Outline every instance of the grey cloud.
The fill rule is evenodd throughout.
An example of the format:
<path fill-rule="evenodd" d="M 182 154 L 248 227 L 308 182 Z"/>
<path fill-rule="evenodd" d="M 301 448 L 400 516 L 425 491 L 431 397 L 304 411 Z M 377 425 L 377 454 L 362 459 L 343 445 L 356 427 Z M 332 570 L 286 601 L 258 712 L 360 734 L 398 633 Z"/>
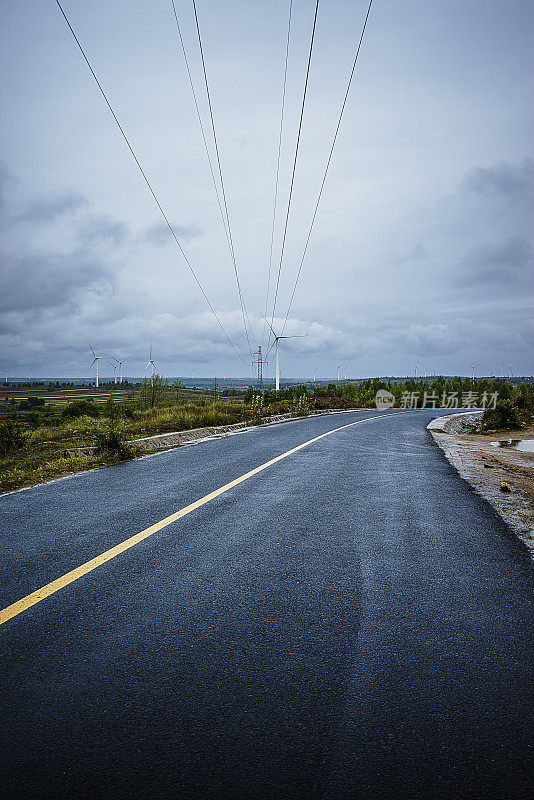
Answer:
<path fill-rule="evenodd" d="M 419 308 L 405 307 L 385 309 L 378 321 L 370 308 L 361 308 L 356 318 L 345 318 L 343 327 L 351 332 L 345 336 L 354 354 L 359 357 L 378 357 L 387 349 L 390 353 L 403 358 L 422 358 L 448 355 L 459 352 L 469 339 L 470 323 L 461 317 L 446 318 L 441 314 L 433 314 L 429 308 L 423 311 Z M 347 357 L 354 357 L 352 353 L 347 352 Z"/>
<path fill-rule="evenodd" d="M 486 283 L 497 285 L 505 285 L 510 282 L 523 281 L 531 274 L 532 258 L 533 249 L 530 243 L 524 237 L 510 237 L 497 245 L 477 248 L 467 255 L 461 265 L 462 273 L 456 280 L 456 286 L 482 286 Z"/>
<path fill-rule="evenodd" d="M 78 292 L 82 290 L 91 290 L 108 294 L 112 292 L 114 287 L 114 279 L 112 271 L 80 250 L 66 255 L 33 256 L 20 258 L 6 258 L 2 270 L 6 289 L 0 297 L 0 311 L 11 313 L 20 312 L 38 311 L 53 308 L 59 309 L 75 299 Z"/>
<path fill-rule="evenodd" d="M 50 222 L 67 213 L 75 213 L 88 204 L 86 198 L 78 192 L 70 191 L 64 192 L 35 199 L 29 204 L 24 212 L 19 216 L 19 220 L 43 223 Z"/>
<path fill-rule="evenodd" d="M 128 226 L 124 223 L 109 216 L 101 215 L 87 217 L 79 224 L 77 233 L 80 241 L 86 246 L 102 244 L 111 244 L 117 247 L 124 243 L 128 235 Z"/>
<path fill-rule="evenodd" d="M 482 194 L 495 193 L 514 201 L 520 200 L 530 196 L 534 196 L 534 161 L 525 158 L 521 163 L 517 164 L 503 162 L 487 167 L 478 167 L 471 170 L 464 179 L 464 188 L 472 192 Z"/>
<path fill-rule="evenodd" d="M 452 329 L 448 324 L 409 325 L 405 329 L 401 329 L 396 332 L 397 339 L 409 352 L 419 356 L 433 356 L 453 353 L 458 351 L 462 344 L 462 338 L 457 331 Z"/>
<path fill-rule="evenodd" d="M 403 253 L 394 258 L 393 262 L 396 266 L 400 266 L 404 264 L 419 264 L 428 258 L 428 252 L 421 242 L 417 242 L 409 252 Z"/>
<path fill-rule="evenodd" d="M 4 209 L 6 191 L 9 186 L 17 183 L 17 179 L 12 174 L 5 163 L 6 162 L 0 161 L 0 211 Z"/>
<path fill-rule="evenodd" d="M 157 222 L 151 226 L 143 233 L 142 238 L 151 244 L 158 247 L 163 247 L 172 242 L 172 237 L 168 227 L 165 222 Z M 195 225 L 181 226 L 171 223 L 174 231 L 178 239 L 185 241 L 202 236 L 204 231 Z"/>

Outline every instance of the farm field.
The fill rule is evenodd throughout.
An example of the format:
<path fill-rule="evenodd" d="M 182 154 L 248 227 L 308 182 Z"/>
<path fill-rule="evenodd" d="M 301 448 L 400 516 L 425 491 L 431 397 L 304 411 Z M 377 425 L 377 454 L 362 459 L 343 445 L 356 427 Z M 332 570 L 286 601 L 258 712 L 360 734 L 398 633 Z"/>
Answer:
<path fill-rule="evenodd" d="M 97 389 L 93 386 L 56 386 L 52 384 L 48 385 L 3 385 L 0 390 L 0 418 L 10 415 L 20 402 L 32 398 L 44 399 L 44 407 L 40 405 L 40 410 L 50 414 L 59 413 L 64 410 L 68 404 L 78 400 L 88 400 L 93 401 L 101 408 L 110 398 L 116 402 L 133 407 L 136 395 L 140 387 L 139 383 L 124 383 L 122 384 L 106 384 Z M 214 399 L 215 395 L 213 390 L 204 390 L 189 388 L 182 388 L 183 399 L 192 402 L 197 402 L 204 397 Z M 236 402 L 242 402 L 243 396 L 236 396 L 231 399 Z"/>
<path fill-rule="evenodd" d="M 111 397 L 118 402 L 127 402 L 134 399 L 135 393 L 135 385 L 126 386 L 118 384 L 114 386 L 104 386 L 97 389 L 93 386 L 84 387 L 78 386 L 70 387 L 66 386 L 56 387 L 52 385 L 48 386 L 34 386 L 28 385 L 8 386 L 4 385 L 0 391 L 0 413 L 9 411 L 9 406 L 32 397 L 44 399 L 46 405 L 50 410 L 54 407 L 61 411 L 68 403 L 81 399 L 92 400 L 99 404 L 103 404 Z"/>

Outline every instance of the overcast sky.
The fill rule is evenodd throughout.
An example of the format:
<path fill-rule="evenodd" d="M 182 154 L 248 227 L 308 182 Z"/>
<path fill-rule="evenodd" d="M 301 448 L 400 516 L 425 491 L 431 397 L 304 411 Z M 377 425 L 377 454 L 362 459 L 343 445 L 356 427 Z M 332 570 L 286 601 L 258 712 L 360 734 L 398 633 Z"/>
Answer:
<path fill-rule="evenodd" d="M 281 375 L 331 377 L 344 364 L 350 376 L 424 373 L 467 374 L 474 363 L 478 374 L 532 374 L 534 345 L 533 282 L 534 161 L 532 111 L 534 3 L 529 0 L 375 0 L 322 201 L 285 332 L 302 336 L 281 342 Z M 125 358 L 128 375 L 142 375 L 152 345 L 157 371 L 165 375 L 246 376 L 252 373 L 232 265 L 180 47 L 171 0 L 63 0 L 64 9 L 206 293 L 243 360 L 236 356 L 208 307 L 149 192 L 54 0 L 1 0 L 3 124 L 0 152 L 2 267 L 0 367 L 17 376 L 82 376 L 90 374 L 90 341 L 99 355 Z M 289 0 L 197 0 L 238 270 L 256 347 L 263 333 Z M 282 327 L 369 0 L 321 0 L 274 329 Z M 273 273 L 277 271 L 315 0 L 294 0 Z M 175 0 L 207 133 L 210 128 L 191 1 Z"/>

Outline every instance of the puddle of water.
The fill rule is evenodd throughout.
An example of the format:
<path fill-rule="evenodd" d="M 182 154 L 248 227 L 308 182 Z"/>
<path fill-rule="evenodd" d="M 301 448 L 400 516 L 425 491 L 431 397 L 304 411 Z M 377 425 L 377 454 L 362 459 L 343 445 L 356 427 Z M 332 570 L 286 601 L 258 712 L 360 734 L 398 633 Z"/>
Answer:
<path fill-rule="evenodd" d="M 529 452 L 534 452 L 534 439 L 526 439 L 522 440 L 518 439 L 510 439 L 508 440 L 503 440 L 499 441 L 491 442 L 491 445 L 495 447 L 502 448 L 513 449 L 518 451 Z"/>

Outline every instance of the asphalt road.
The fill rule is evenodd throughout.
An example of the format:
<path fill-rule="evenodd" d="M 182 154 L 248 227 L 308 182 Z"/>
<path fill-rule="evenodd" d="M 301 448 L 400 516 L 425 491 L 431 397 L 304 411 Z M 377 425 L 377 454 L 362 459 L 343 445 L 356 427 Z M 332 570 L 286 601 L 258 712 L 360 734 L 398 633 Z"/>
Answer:
<path fill-rule="evenodd" d="M 425 429 L 433 412 L 415 412 L 376 419 L 333 433 L 267 468 L 1 625 L 2 653 L 2 785 L 5 798 L 74 798 L 246 800 L 398 800 L 522 800 L 534 796 L 533 688 L 534 684 L 533 569 L 525 551 L 495 514 L 454 472 Z M 0 497 L 3 555 L 1 609 L 260 464 L 321 433 L 380 412 L 361 412 L 295 421 L 172 451 Z"/>

